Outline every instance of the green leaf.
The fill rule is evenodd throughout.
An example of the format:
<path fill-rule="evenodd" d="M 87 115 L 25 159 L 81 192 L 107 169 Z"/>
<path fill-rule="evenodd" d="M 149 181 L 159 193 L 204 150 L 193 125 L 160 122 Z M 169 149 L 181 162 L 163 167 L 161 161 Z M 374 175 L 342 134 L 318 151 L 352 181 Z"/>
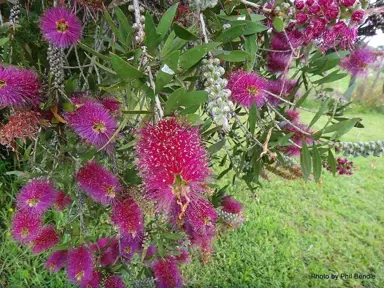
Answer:
<path fill-rule="evenodd" d="M 184 238 L 184 236 L 176 233 L 167 232 L 163 232 L 161 235 L 165 238 L 172 240 L 180 240 Z"/>
<path fill-rule="evenodd" d="M 309 90 L 307 90 L 304 94 L 295 104 L 295 108 L 300 107 L 301 107 L 301 106 L 304 102 L 308 96 L 311 90 L 310 88 Z"/>
<path fill-rule="evenodd" d="M 164 111 L 165 115 L 169 115 L 174 109 L 176 107 L 178 107 L 178 102 L 181 97 L 185 94 L 185 89 L 182 87 L 173 92 L 171 95 L 170 94 L 167 101 L 165 104 Z"/>
<path fill-rule="evenodd" d="M 247 60 L 250 55 L 250 54 L 244 51 L 239 50 L 235 50 L 233 51 L 222 51 L 222 53 L 215 55 L 216 57 L 225 61 L 232 62 L 243 62 Z"/>
<path fill-rule="evenodd" d="M 193 106 L 199 105 L 207 101 L 208 100 L 208 96 L 207 92 L 203 91 L 194 91 L 188 92 L 186 93 L 184 88 L 180 88 L 170 95 L 167 102 L 166 101 L 165 109 L 165 113 L 166 115 L 171 113 L 174 109 L 180 106 L 188 107 Z"/>
<path fill-rule="evenodd" d="M 165 86 L 170 83 L 170 82 L 174 76 L 174 75 L 164 72 L 160 70 L 157 74 L 156 77 L 155 85 L 156 89 L 155 90 L 155 94 L 157 94 L 162 91 Z M 164 64 L 162 67 L 162 69 L 167 65 L 169 69 L 170 69 L 176 73 L 179 59 L 180 55 L 180 51 L 175 51 L 167 57 L 163 62 Z"/>
<path fill-rule="evenodd" d="M 351 130 L 361 119 L 357 118 L 353 118 L 353 119 L 348 120 L 340 123 L 344 124 L 340 126 L 333 136 L 332 134 L 331 140 L 339 140 L 341 136 L 342 136 Z"/>
<path fill-rule="evenodd" d="M 212 155 L 216 153 L 224 147 L 226 141 L 224 137 L 223 139 L 207 148 L 207 152 L 208 151 L 210 155 Z"/>
<path fill-rule="evenodd" d="M 9 37 L 4 37 L 6 38 L 1 38 L 0 41 L 0 46 L 3 46 L 9 42 Z"/>
<path fill-rule="evenodd" d="M 259 23 L 251 21 L 245 20 L 237 20 L 231 22 L 232 27 L 234 27 L 240 25 L 245 25 L 245 29 L 242 35 L 253 35 L 253 34 L 262 32 L 268 30 L 268 27 Z"/>
<path fill-rule="evenodd" d="M 302 143 L 302 147 L 300 155 L 300 160 L 301 168 L 303 175 L 305 181 L 308 181 L 310 174 L 311 176 L 312 166 L 312 162 L 311 155 L 306 143 L 305 139 L 303 139 Z"/>
<path fill-rule="evenodd" d="M 316 146 L 314 145 L 312 150 L 313 154 L 313 164 L 314 178 L 317 183 L 320 180 L 322 171 L 322 162 L 320 154 Z"/>
<path fill-rule="evenodd" d="M 197 63 L 211 50 L 217 47 L 217 46 L 221 44 L 217 42 L 213 42 L 209 43 L 200 45 L 188 50 L 183 54 L 180 57 L 179 64 L 182 70 L 185 71 L 189 69 L 195 65 Z"/>
<path fill-rule="evenodd" d="M 251 134 L 254 135 L 255 129 L 256 119 L 257 107 L 255 103 L 256 102 L 253 102 L 250 110 L 249 111 L 249 125 Z"/>
<path fill-rule="evenodd" d="M 127 40 L 128 40 L 130 35 L 132 34 L 133 30 L 127 18 L 120 8 L 116 7 L 115 10 L 116 16 L 120 26 L 122 34 L 122 38 L 124 35 L 125 39 L 124 43 L 128 45 Z"/>
<path fill-rule="evenodd" d="M 333 154 L 331 150 L 329 150 L 328 153 L 328 163 L 331 168 L 331 171 L 335 177 L 336 173 L 336 162 Z"/>
<path fill-rule="evenodd" d="M 352 128 L 353 127 L 355 126 L 357 122 L 361 121 L 361 119 L 359 118 L 351 118 L 353 119 L 348 119 L 345 121 L 341 121 L 332 125 L 329 126 L 323 129 L 323 134 L 329 133 L 342 130 L 344 125 L 350 125 L 345 123 L 348 121 L 351 121 L 351 124 L 353 124 Z"/>
<path fill-rule="evenodd" d="M 156 32 L 156 27 L 152 17 L 149 11 L 147 11 L 145 17 L 145 36 L 144 43 L 147 47 L 149 52 L 153 55 L 158 45 L 158 39 L 162 36 Z"/>
<path fill-rule="evenodd" d="M 324 101 L 318 111 L 313 118 L 309 126 L 310 127 L 316 123 L 319 118 L 323 115 L 328 108 L 328 105 L 332 99 L 333 98 L 329 98 L 325 101 Z"/>
<path fill-rule="evenodd" d="M 122 36 L 119 29 L 118 29 L 113 20 L 107 9 L 104 6 L 103 10 L 104 10 L 103 16 L 104 14 L 104 19 L 105 19 L 112 30 L 114 34 L 119 39 L 124 43 L 125 43 L 125 39 Z"/>
<path fill-rule="evenodd" d="M 288 140 L 295 134 L 292 132 L 289 133 L 281 137 L 279 137 L 277 144 L 277 146 L 283 146 L 288 143 Z"/>
<path fill-rule="evenodd" d="M 123 59 L 115 54 L 111 52 L 110 51 L 111 62 L 113 69 L 122 80 L 132 80 L 140 78 L 145 76 L 145 74 L 138 70 Z"/>
<path fill-rule="evenodd" d="M 81 48 L 97 57 L 105 61 L 109 61 L 109 57 L 98 52 L 91 48 L 79 41 L 78 40 L 78 44 Z"/>
<path fill-rule="evenodd" d="M 224 43 L 229 42 L 238 37 L 242 35 L 243 35 L 246 30 L 245 24 L 241 24 L 225 30 L 217 37 L 216 41 L 218 42 L 222 42 Z"/>
<path fill-rule="evenodd" d="M 256 61 L 257 45 L 256 39 L 257 40 L 256 34 L 253 35 L 245 36 L 245 40 L 244 47 L 245 51 L 249 53 L 250 57 L 248 58 L 247 67 L 248 71 L 252 71 Z"/>
<path fill-rule="evenodd" d="M 323 78 L 315 81 L 312 83 L 319 85 L 336 81 L 341 79 L 347 76 L 349 74 L 345 73 L 341 73 L 339 74 L 337 73 L 341 70 L 336 70 L 331 73 Z"/>
<path fill-rule="evenodd" d="M 191 41 L 200 39 L 198 37 L 186 29 L 182 27 L 176 23 L 173 24 L 173 29 L 176 35 L 177 36 L 182 39 Z"/>
<path fill-rule="evenodd" d="M 157 28 L 157 33 L 161 35 L 161 39 L 164 39 L 165 36 L 172 24 L 177 11 L 178 5 L 180 3 L 177 3 L 172 6 L 166 11 L 161 19 Z"/>
<path fill-rule="evenodd" d="M 279 32 L 285 31 L 284 30 L 284 24 L 283 20 L 279 17 L 275 16 L 273 21 L 273 25 L 275 29 Z"/>
<path fill-rule="evenodd" d="M 186 93 L 180 97 L 178 104 L 179 106 L 183 106 L 187 107 L 191 106 L 198 105 L 205 103 L 207 100 L 208 102 L 208 93 L 204 91 L 192 91 Z"/>

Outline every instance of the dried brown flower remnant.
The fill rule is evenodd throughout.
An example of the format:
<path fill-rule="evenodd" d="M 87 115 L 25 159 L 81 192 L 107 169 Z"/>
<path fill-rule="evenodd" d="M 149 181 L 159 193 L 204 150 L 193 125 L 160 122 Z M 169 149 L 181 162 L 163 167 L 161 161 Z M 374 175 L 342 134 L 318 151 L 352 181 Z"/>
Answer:
<path fill-rule="evenodd" d="M 40 125 L 40 113 L 32 111 L 18 110 L 14 114 L 10 116 L 7 124 L 0 123 L 0 144 L 11 147 L 16 152 L 15 140 L 19 139 L 24 142 L 28 139 L 33 139 L 36 135 L 39 129 Z"/>

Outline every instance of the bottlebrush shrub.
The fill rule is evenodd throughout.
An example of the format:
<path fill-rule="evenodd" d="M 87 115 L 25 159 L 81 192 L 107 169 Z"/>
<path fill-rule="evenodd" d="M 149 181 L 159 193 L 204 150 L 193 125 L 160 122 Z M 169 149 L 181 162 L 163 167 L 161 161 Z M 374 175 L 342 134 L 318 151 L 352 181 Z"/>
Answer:
<path fill-rule="evenodd" d="M 354 144 L 343 145 L 338 139 L 352 128 L 362 128 L 361 119 L 342 116 L 346 108 L 330 98 L 315 108 L 302 108 L 310 93 L 322 91 L 322 86 L 345 77 L 344 70 L 355 76 L 364 74 L 364 70 L 381 54 L 366 47 L 356 47 L 358 26 L 368 14 L 365 6 L 353 1 L 303 1 L 256 4 L 250 1 L 176 1 L 164 10 L 150 10 L 138 0 L 122 1 L 64 1 L 51 1 L 30 1 L 21 10 L 18 3 L 1 12 L 9 28 L 0 30 L 3 49 L 0 71 L 0 143 L 13 151 L 19 166 L 19 181 L 24 182 L 16 199 L 17 210 L 10 226 L 14 240 L 45 260 L 45 268 L 52 273 L 61 273 L 68 281 L 81 287 L 130 287 L 134 286 L 182 287 L 184 279 L 178 267 L 194 258 L 208 261 L 215 253 L 213 241 L 221 227 L 237 227 L 245 221 L 246 208 L 238 200 L 230 185 L 225 186 L 220 179 L 228 173 L 246 183 L 253 198 L 267 172 L 289 179 L 320 180 L 323 167 L 335 173 L 348 164 L 334 158 L 334 150 L 356 155 L 365 154 Z M 302 109 L 314 114 L 310 124 L 299 119 Z M 328 118 L 327 124 L 316 131 L 314 125 L 323 114 Z M 375 156 L 381 154 L 381 145 L 371 146 Z M 300 156 L 300 167 L 291 157 Z"/>

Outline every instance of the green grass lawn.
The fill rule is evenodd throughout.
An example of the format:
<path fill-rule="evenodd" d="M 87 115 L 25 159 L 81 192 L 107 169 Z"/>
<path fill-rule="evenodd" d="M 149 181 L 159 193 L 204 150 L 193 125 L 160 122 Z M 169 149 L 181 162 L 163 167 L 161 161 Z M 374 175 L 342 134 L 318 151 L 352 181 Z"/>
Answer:
<path fill-rule="evenodd" d="M 214 245 L 215 250 L 208 264 L 202 264 L 196 256 L 192 263 L 182 268 L 185 282 L 190 287 L 384 287 L 384 198 L 383 194 L 384 178 L 384 158 L 358 158 L 354 164 L 359 167 L 353 176 L 335 177 L 325 172 L 322 179 L 322 185 L 313 182 L 289 181 L 271 176 L 271 182 L 263 181 L 263 188 L 259 190 L 260 203 L 252 200 L 246 186 L 239 182 L 229 191 L 245 204 L 245 213 L 247 220 L 238 230 L 230 231 L 218 238 Z M 64 271 L 50 276 L 43 266 L 48 253 L 44 253 L 40 256 L 35 256 L 14 242 L 7 227 L 0 236 L 0 278 L 0 287 L 6 283 L 8 287 L 68 287 Z M 384 116 L 380 114 L 367 114 L 363 116 L 366 129 L 354 129 L 343 139 L 347 141 L 360 141 L 384 139 Z M 376 278 L 372 280 L 328 280 L 312 279 L 310 274 L 332 274 L 373 273 Z M 0 207 L 0 219 L 4 219 L 8 228 L 12 214 L 9 210 L 15 204 L 9 203 L 4 207 Z M 304 114 L 305 121 L 310 121 L 312 115 Z M 3 191 L 0 184 L 0 193 L 15 193 L 16 191 Z"/>
<path fill-rule="evenodd" d="M 241 183 L 231 191 L 237 199 L 245 203 L 246 222 L 242 227 L 223 236 L 216 241 L 214 253 L 210 262 L 202 267 L 201 262 L 195 261 L 184 270 L 184 276 L 190 287 L 384 287 L 384 197 L 383 193 L 384 177 L 384 160 L 380 158 L 359 158 L 354 162 L 358 168 L 352 177 L 346 176 L 333 177 L 325 171 L 322 185 L 313 182 L 289 181 L 271 176 L 271 182 L 263 181 L 263 188 L 259 190 L 260 204 L 251 199 L 245 186 Z M 384 116 L 380 114 L 367 114 L 362 116 L 367 129 L 354 129 L 342 140 L 347 141 L 363 141 L 384 139 Z M 360 274 L 375 274 L 375 280 L 348 279 L 344 280 L 324 280 L 311 278 L 311 274 Z M 308 123 L 313 115 L 304 114 L 304 118 Z M 321 128 L 325 118 L 316 127 Z"/>

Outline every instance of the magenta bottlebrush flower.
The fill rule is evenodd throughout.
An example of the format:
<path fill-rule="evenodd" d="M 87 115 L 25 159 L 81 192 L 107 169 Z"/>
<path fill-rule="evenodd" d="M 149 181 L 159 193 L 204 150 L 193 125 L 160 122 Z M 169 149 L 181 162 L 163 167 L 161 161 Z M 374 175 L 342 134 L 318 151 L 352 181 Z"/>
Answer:
<path fill-rule="evenodd" d="M 120 186 L 118 178 L 109 171 L 94 161 L 90 161 L 86 166 L 80 169 L 76 176 L 77 181 L 81 189 L 82 189 L 95 201 L 100 203 L 104 205 L 111 204 L 116 197 L 117 193 L 121 191 L 121 186 Z"/>
<path fill-rule="evenodd" d="M 69 10 L 65 8 L 61 7 L 55 7 L 49 9 L 45 11 L 40 20 L 40 28 L 45 39 L 51 44 L 57 47 L 62 48 L 66 48 L 77 43 L 81 39 L 82 35 L 82 26 L 80 20 Z"/>
<path fill-rule="evenodd" d="M 296 18 L 297 22 L 301 24 L 305 23 L 308 19 L 308 16 L 304 13 L 298 13 L 296 16 Z"/>
<path fill-rule="evenodd" d="M 136 252 L 140 250 L 142 248 L 143 238 L 143 233 L 141 230 L 140 233 L 134 237 L 130 234 L 126 234 L 121 237 L 120 240 L 120 251 L 121 255 L 124 260 L 125 263 L 129 263 Z"/>
<path fill-rule="evenodd" d="M 289 61 L 291 56 L 291 52 L 268 52 L 267 57 L 267 70 L 274 73 L 283 72 L 286 70 L 289 65 Z"/>
<path fill-rule="evenodd" d="M 67 250 L 57 250 L 59 251 L 55 251 L 50 255 L 45 264 L 45 267 L 51 272 L 56 272 L 63 268 L 67 264 L 67 260 L 68 252 Z"/>
<path fill-rule="evenodd" d="M 157 259 L 153 262 L 152 267 L 153 274 L 156 280 L 156 288 L 177 288 L 182 287 L 183 283 L 181 275 L 175 260 L 173 257 L 167 257 L 164 259 Z"/>
<path fill-rule="evenodd" d="M 77 109 L 72 112 L 66 113 L 66 117 L 68 124 L 83 140 L 99 149 L 105 145 L 115 132 L 117 128 L 117 124 L 115 120 L 106 108 L 98 102 L 90 99 L 86 99 L 82 94 L 71 101 L 76 105 Z M 112 149 L 112 144 L 107 145 L 107 151 Z"/>
<path fill-rule="evenodd" d="M 99 272 L 97 271 L 93 271 L 92 274 L 91 278 L 89 280 L 83 281 L 80 283 L 80 287 L 83 288 L 100 288 L 101 286 L 102 278 Z"/>
<path fill-rule="evenodd" d="M 104 284 L 104 288 L 124 288 L 126 287 L 123 281 L 120 277 L 116 276 L 111 276 L 106 280 Z"/>
<path fill-rule="evenodd" d="M 92 276 L 93 270 L 93 262 L 92 255 L 85 246 L 80 246 L 80 247 L 73 249 L 68 252 L 67 272 L 69 280 L 75 283 L 79 283 L 90 280 Z"/>
<path fill-rule="evenodd" d="M 364 10 L 357 10 L 353 12 L 351 16 L 351 20 L 357 22 L 357 23 L 361 23 L 362 22 L 364 18 L 365 12 Z"/>
<path fill-rule="evenodd" d="M 221 203 L 222 207 L 222 211 L 233 214 L 238 214 L 242 212 L 243 206 L 242 204 L 231 197 L 227 196 L 226 196 L 222 198 Z"/>
<path fill-rule="evenodd" d="M 341 0 L 339 1 L 342 6 L 347 7 L 351 7 L 355 4 L 356 0 Z"/>
<path fill-rule="evenodd" d="M 304 1 L 302 0 L 295 0 L 294 3 L 295 7 L 299 10 L 303 9 L 305 5 Z"/>
<path fill-rule="evenodd" d="M 39 91 L 41 87 L 38 79 L 38 75 L 34 72 L 30 70 L 22 69 L 10 66 L 6 67 L 0 66 L 0 106 L 24 107 L 25 106 L 36 106 L 40 101 L 40 93 Z"/>
<path fill-rule="evenodd" d="M 140 208 L 133 198 L 126 198 L 119 201 L 117 201 L 113 204 L 111 217 L 112 223 L 118 227 L 122 235 L 131 235 L 134 237 L 143 230 L 143 217 L 142 212 Z"/>
<path fill-rule="evenodd" d="M 313 134 L 313 130 L 310 129 L 307 125 L 299 123 L 294 123 L 296 127 L 292 126 L 292 125 L 288 123 L 284 125 L 283 129 L 284 129 L 286 133 L 294 133 L 292 137 L 290 139 L 297 145 L 290 145 L 286 147 L 285 152 L 290 156 L 296 156 L 300 155 L 302 142 L 305 141 L 305 142 L 308 146 L 313 144 L 314 142 L 309 136 L 300 131 L 296 128 L 297 126 L 301 130 L 309 134 Z"/>
<path fill-rule="evenodd" d="M 63 191 L 59 191 L 57 197 L 57 199 L 55 203 L 55 207 L 58 211 L 62 211 L 65 208 L 71 203 L 71 199 L 69 194 L 64 193 Z"/>
<path fill-rule="evenodd" d="M 267 89 L 267 80 L 254 73 L 248 73 L 244 71 L 238 71 L 231 74 L 227 88 L 232 92 L 231 96 L 231 100 L 243 106 L 250 108 L 252 105 L 254 102 L 259 108 L 263 106 L 266 100 L 268 95 L 263 91 Z"/>
<path fill-rule="evenodd" d="M 47 225 L 49 226 L 44 226 L 40 231 L 36 238 L 33 241 L 32 245 L 32 249 L 33 253 L 37 254 L 41 252 L 49 249 L 53 247 L 59 243 L 59 238 L 53 226 L 51 225 Z"/>
<path fill-rule="evenodd" d="M 24 244 L 34 240 L 38 234 L 41 228 L 42 224 L 42 220 L 39 215 L 34 213 L 30 213 L 26 211 L 19 211 L 13 216 L 12 223 L 12 234 L 14 239 Z"/>
<path fill-rule="evenodd" d="M 175 255 L 174 258 L 175 259 L 177 264 L 187 264 L 191 262 L 191 257 L 189 253 L 189 252 L 184 249 L 178 249 L 180 253 L 179 255 Z"/>
<path fill-rule="evenodd" d="M 140 137 L 137 146 L 137 151 L 139 160 L 138 165 L 147 192 L 147 196 L 157 202 L 158 209 L 164 208 L 168 213 L 172 205 L 176 204 L 182 196 L 190 198 L 205 191 L 205 186 L 209 171 L 206 151 L 202 145 L 198 130 L 184 125 L 174 118 L 169 119 L 163 119 L 155 126 L 149 123 L 139 131 Z"/>
<path fill-rule="evenodd" d="M 171 219 L 174 225 L 179 224 L 180 219 L 183 218 L 183 223 L 182 228 L 186 233 L 193 244 L 199 246 L 203 250 L 210 250 L 210 244 L 212 239 L 215 235 L 215 221 L 218 217 L 214 208 L 210 202 L 204 198 L 200 197 L 194 197 L 188 200 L 184 198 L 173 204 L 171 211 L 172 219 Z"/>
<path fill-rule="evenodd" d="M 290 122 L 294 123 L 298 123 L 300 119 L 300 115 L 298 111 L 296 110 L 287 110 L 286 113 L 286 117 Z"/>
<path fill-rule="evenodd" d="M 99 255 L 100 255 L 100 262 L 102 266 L 107 266 L 115 263 L 119 255 L 119 251 L 118 240 L 117 238 L 102 238 L 98 240 L 97 239 L 97 243 L 90 245 L 90 249 L 95 253 Z"/>
<path fill-rule="evenodd" d="M 281 100 L 278 98 L 286 98 L 293 90 L 296 85 L 296 81 L 289 80 L 284 78 L 285 79 L 269 80 L 267 83 L 268 85 L 266 89 L 268 96 L 267 98 L 269 103 L 272 105 L 276 105 L 280 103 Z"/>
<path fill-rule="evenodd" d="M 47 180 L 39 179 L 33 179 L 26 184 L 21 190 L 17 197 L 17 207 L 21 210 L 25 211 L 28 213 L 33 213 L 42 214 L 48 210 L 57 200 L 58 192 Z"/>
<path fill-rule="evenodd" d="M 344 58 L 341 62 L 341 67 L 349 72 L 354 76 L 362 75 L 366 74 L 366 68 L 371 64 L 375 62 L 376 58 L 376 57 L 372 51 L 368 49 L 360 49 L 351 53 L 348 57 Z"/>
<path fill-rule="evenodd" d="M 111 96 L 108 96 L 100 99 L 100 103 L 114 116 L 118 116 L 119 115 L 120 105 L 122 103 L 115 98 Z"/>

